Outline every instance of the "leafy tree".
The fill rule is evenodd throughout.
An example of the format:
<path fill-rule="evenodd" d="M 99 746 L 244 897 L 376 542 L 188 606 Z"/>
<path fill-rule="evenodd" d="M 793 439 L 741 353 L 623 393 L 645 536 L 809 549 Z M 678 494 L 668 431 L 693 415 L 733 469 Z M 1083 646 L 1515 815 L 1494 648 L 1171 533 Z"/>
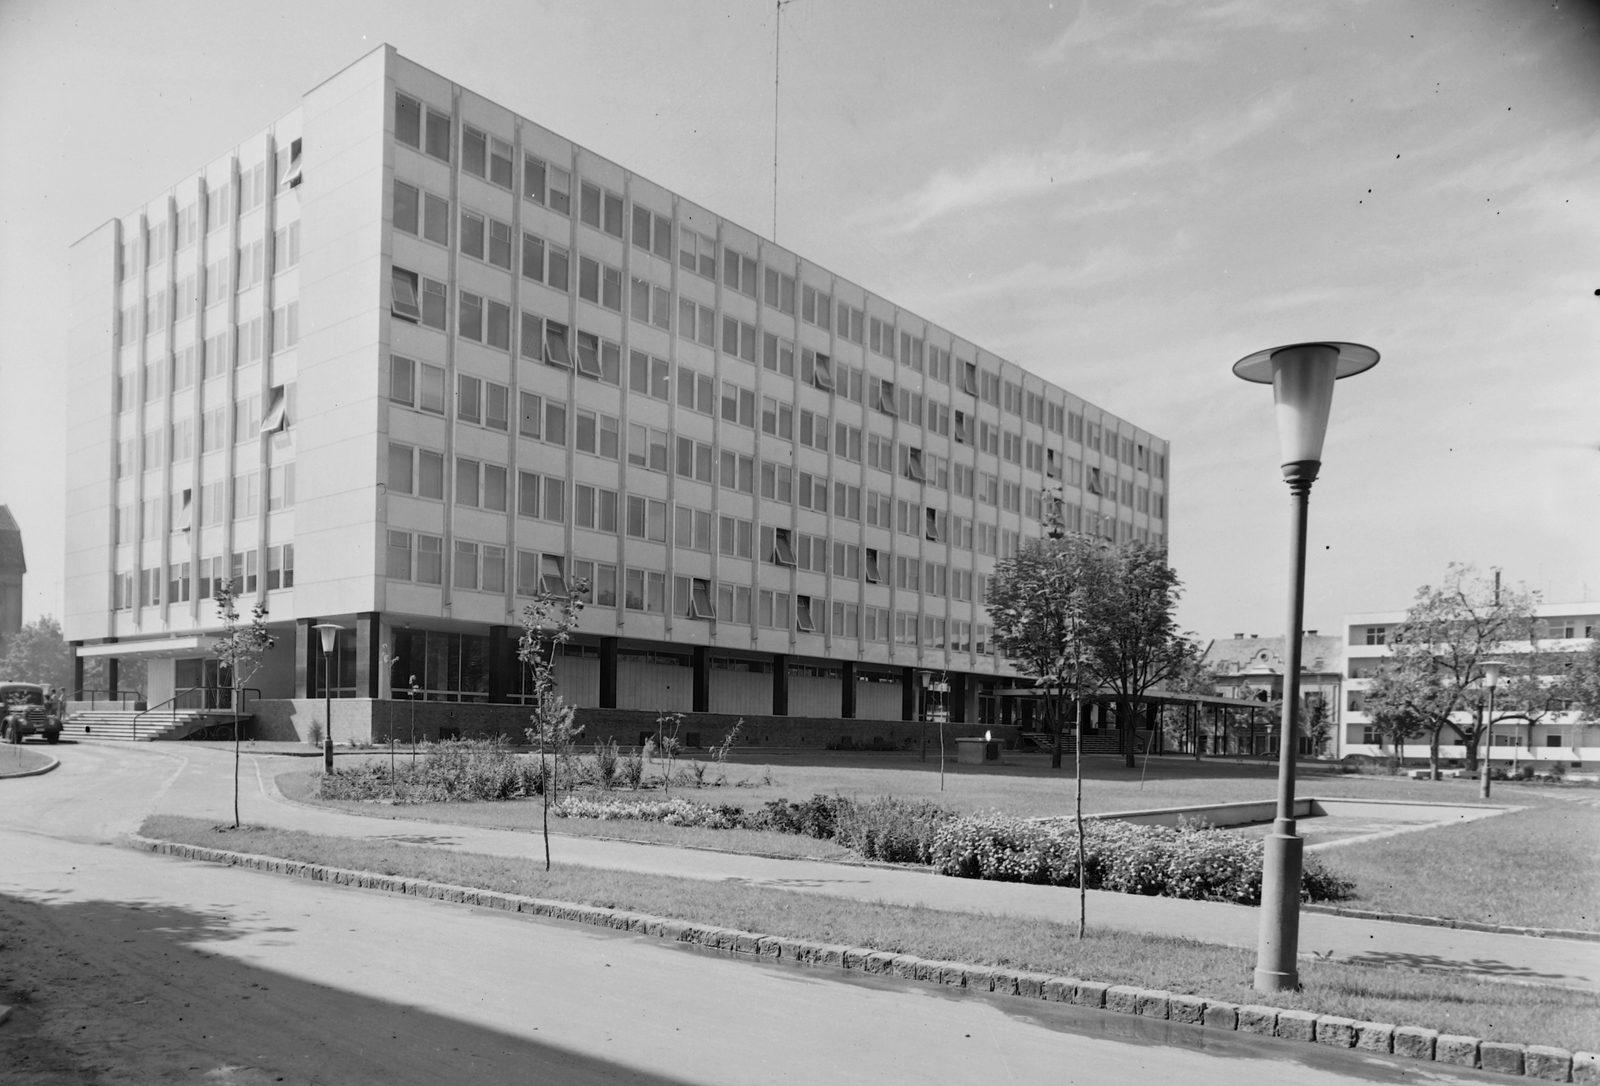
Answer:
<path fill-rule="evenodd" d="M 1554 696 L 1571 702 L 1573 708 L 1581 714 L 1580 719 L 1586 723 L 1600 723 L 1600 636 L 1591 639 L 1588 649 L 1580 653 L 1564 654 L 1559 668 L 1552 671 L 1558 677 L 1551 691 Z"/>
<path fill-rule="evenodd" d="M 986 605 L 993 623 L 992 640 L 996 647 L 1024 673 L 1033 676 L 1045 692 L 1044 702 L 1047 726 L 1053 735 L 1052 769 L 1061 766 L 1064 692 L 1081 680 L 1085 643 L 1084 606 L 1091 578 L 1099 571 L 1096 541 L 1076 534 L 1062 539 L 1026 540 L 1015 556 L 999 562 L 989 585 Z"/>
<path fill-rule="evenodd" d="M 70 692 L 73 673 L 73 655 L 71 647 L 64 640 L 59 622 L 52 616 L 46 615 L 33 622 L 23 625 L 18 632 L 4 641 L 4 653 L 0 657 L 0 680 L 47 684 L 59 690 Z"/>
<path fill-rule="evenodd" d="M 1478 769 L 1478 744 L 1491 724 L 1514 720 L 1530 724 L 1545 713 L 1549 695 L 1540 679 L 1534 613 L 1536 595 L 1523 588 L 1502 588 L 1497 574 L 1492 582 L 1478 575 L 1473 566 L 1451 563 L 1441 586 L 1421 586 L 1403 622 L 1389 632 L 1392 660 L 1380 669 L 1366 700 L 1370 711 L 1389 727 L 1409 729 L 1428 738 L 1431 776 L 1439 776 L 1439 749 L 1448 730 L 1465 748 L 1468 769 Z M 1494 658 L 1507 660 L 1506 679 L 1494 693 L 1497 711 L 1494 721 L 1486 723 L 1483 710 L 1487 699 L 1483 663 Z"/>
<path fill-rule="evenodd" d="M 1371 727 L 1379 735 L 1381 747 L 1389 751 L 1390 770 L 1398 770 L 1403 747 L 1407 742 L 1426 734 L 1429 708 L 1416 704 L 1415 697 L 1431 698 L 1430 688 L 1426 686 L 1413 688 L 1407 681 L 1399 668 L 1391 662 L 1384 662 L 1376 671 L 1370 681 L 1365 703 Z"/>
<path fill-rule="evenodd" d="M 1015 558 L 1000 562 L 990 588 L 988 608 L 995 627 L 994 642 L 1024 672 L 1035 676 L 1050 690 L 1063 691 L 1079 667 L 1085 687 L 1107 689 L 1115 696 L 1122 751 L 1127 767 L 1134 767 L 1134 703 L 1153 689 L 1194 671 L 1199 650 L 1178 628 L 1174 614 L 1182 583 L 1168 564 L 1165 547 L 1134 541 L 1113 547 L 1076 533 L 1057 540 L 1028 541 Z M 1052 722 L 1060 719 L 1055 696 L 1046 696 L 1046 706 Z"/>
<path fill-rule="evenodd" d="M 523 609 L 518 654 L 531 685 L 532 702 L 531 725 L 527 734 L 539 747 L 541 789 L 543 801 L 543 836 L 547 871 L 551 866 L 548 825 L 552 778 L 546 764 L 546 750 L 548 746 L 556 750 L 558 765 L 563 750 L 569 749 L 576 738 L 575 707 L 566 704 L 559 693 L 554 671 L 554 661 L 560 647 L 568 641 L 584 605 L 583 598 L 588 592 L 588 583 L 581 578 L 574 581 L 564 594 L 552 593 L 543 587 Z"/>
<path fill-rule="evenodd" d="M 1197 646 L 1179 630 L 1174 615 L 1182 583 L 1168 563 L 1165 546 L 1133 541 L 1096 553 L 1098 569 L 1092 579 L 1085 612 L 1088 674 L 1115 696 L 1122 749 L 1127 767 L 1135 766 L 1134 731 L 1134 702 L 1192 666 L 1198 654 Z"/>
<path fill-rule="evenodd" d="M 213 598 L 223 624 L 223 632 L 217 637 L 212 653 L 227 672 L 232 688 L 230 700 L 232 706 L 235 749 L 234 776 L 234 803 L 235 827 L 239 827 L 240 704 L 244 688 L 261 666 L 263 654 L 274 646 L 276 640 L 267 632 L 265 621 L 268 612 L 265 602 L 259 601 L 253 606 L 248 621 L 242 621 L 236 605 L 237 593 L 233 579 L 218 580 Z"/>

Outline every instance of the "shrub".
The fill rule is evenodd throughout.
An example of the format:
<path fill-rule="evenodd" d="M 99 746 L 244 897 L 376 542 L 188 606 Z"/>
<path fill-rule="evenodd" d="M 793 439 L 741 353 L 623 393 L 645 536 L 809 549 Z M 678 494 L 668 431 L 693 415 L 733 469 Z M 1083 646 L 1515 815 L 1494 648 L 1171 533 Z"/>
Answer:
<path fill-rule="evenodd" d="M 318 784 L 321 798 L 359 800 L 390 799 L 398 803 L 504 800 L 539 795 L 543 787 L 543 772 L 538 759 L 514 754 L 501 738 L 472 740 L 453 740 L 434 744 L 419 763 L 399 763 L 391 780 L 389 767 L 381 762 L 372 762 L 322 776 Z"/>
<path fill-rule="evenodd" d="M 614 738 L 594 743 L 593 749 L 595 777 L 603 789 L 610 790 L 616 781 L 619 771 L 619 755 L 618 746 Z"/>
<path fill-rule="evenodd" d="M 955 815 L 931 801 L 911 801 L 879 796 L 863 802 L 839 797 L 835 801 L 834 836 L 838 843 L 867 858 L 888 862 L 926 864 L 931 862 L 933 842 L 938 828 Z"/>
<path fill-rule="evenodd" d="M 644 756 L 638 747 L 634 747 L 630 753 L 622 757 L 620 764 L 620 769 L 623 780 L 631 790 L 637 791 L 641 788 L 644 769 Z"/>
<path fill-rule="evenodd" d="M 1259 905 L 1263 842 L 1224 830 L 1184 827 L 1141 826 L 1114 820 L 1096 820 L 1084 824 L 1085 882 L 1088 889 Z M 994 814 L 947 819 L 936 830 L 930 858 L 936 870 L 946 875 L 1069 886 L 1076 885 L 1077 837 L 1071 824 L 1031 821 Z M 1353 885 L 1330 874 L 1314 856 L 1305 859 L 1301 898 L 1307 901 L 1339 900 L 1352 896 Z"/>
<path fill-rule="evenodd" d="M 712 805 L 695 803 L 685 799 L 650 801 L 600 800 L 569 797 L 551 809 L 559 817 L 577 817 L 603 820 L 624 820 L 657 821 L 670 825 L 723 829 L 739 828 L 744 825 L 744 810 L 736 805 Z"/>
<path fill-rule="evenodd" d="M 835 836 L 836 818 L 836 807 L 834 798 L 819 794 L 801 804 L 793 804 L 782 798 L 768 802 L 757 812 L 747 819 L 747 827 L 829 840 Z"/>

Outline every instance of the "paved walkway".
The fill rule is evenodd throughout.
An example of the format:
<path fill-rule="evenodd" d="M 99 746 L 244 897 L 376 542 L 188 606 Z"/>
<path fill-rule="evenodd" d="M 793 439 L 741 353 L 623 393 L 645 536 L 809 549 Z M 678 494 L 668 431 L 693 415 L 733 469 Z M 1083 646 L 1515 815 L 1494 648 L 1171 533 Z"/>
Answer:
<path fill-rule="evenodd" d="M 1077 914 L 1077 895 L 1071 889 L 942 877 L 913 870 L 801 860 L 778 859 L 552 834 L 552 855 L 556 863 L 716 880 L 731 880 L 801 892 L 813 892 L 870 901 L 1073 922 Z M 1600 990 L 1600 943 L 1474 932 L 1307 913 L 1301 915 L 1301 953 L 1340 960 L 1446 970 L 1494 978 Z M 542 843 L 538 834 L 355 815 L 293 803 L 280 795 L 272 779 L 284 764 L 277 756 L 244 755 L 240 813 L 245 821 L 283 828 L 542 860 Z M 1090 926 L 1181 936 L 1249 949 L 1256 945 L 1258 910 L 1251 907 L 1089 891 L 1088 916 Z M 231 754 L 201 747 L 170 745 L 160 752 L 144 747 L 130 757 L 180 754 L 185 763 L 153 806 L 156 811 L 232 820 Z"/>

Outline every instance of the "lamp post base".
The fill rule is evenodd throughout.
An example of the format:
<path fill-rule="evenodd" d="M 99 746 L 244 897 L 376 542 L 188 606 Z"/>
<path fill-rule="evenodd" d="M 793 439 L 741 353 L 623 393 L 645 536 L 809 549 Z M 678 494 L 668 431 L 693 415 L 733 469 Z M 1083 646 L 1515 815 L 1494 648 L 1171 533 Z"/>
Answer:
<path fill-rule="evenodd" d="M 1253 988 L 1259 991 L 1291 991 L 1299 988 L 1297 964 L 1299 901 L 1303 863 L 1303 839 L 1296 834 L 1294 820 L 1278 819 L 1264 843 L 1262 895 L 1257 965 L 1253 977 Z"/>
<path fill-rule="evenodd" d="M 325 773 L 332 773 L 333 769 L 334 745 L 331 736 L 327 736 L 324 740 L 323 748 Z"/>

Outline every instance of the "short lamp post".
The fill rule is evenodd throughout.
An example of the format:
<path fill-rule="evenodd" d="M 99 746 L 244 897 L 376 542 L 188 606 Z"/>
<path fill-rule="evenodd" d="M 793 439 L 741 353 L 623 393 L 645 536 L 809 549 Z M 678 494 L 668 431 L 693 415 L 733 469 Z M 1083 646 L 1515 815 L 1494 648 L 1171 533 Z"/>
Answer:
<path fill-rule="evenodd" d="M 331 702 L 331 658 L 336 645 L 337 635 L 344 627 L 331 623 L 318 623 L 313 628 L 319 631 L 324 660 L 324 671 L 323 680 L 325 693 L 324 772 L 330 774 L 333 770 L 333 757 L 334 745 L 332 737 Z"/>
<path fill-rule="evenodd" d="M 1485 725 L 1483 732 L 1483 753 L 1480 770 L 1480 798 L 1489 799 L 1491 792 L 1490 767 L 1490 757 L 1492 750 L 1492 731 L 1494 719 L 1494 700 L 1498 680 L 1505 665 L 1502 661 L 1494 660 L 1481 661 L 1484 682 L 1488 691 Z"/>
<path fill-rule="evenodd" d="M 1273 385 L 1280 442 L 1282 474 L 1291 491 L 1291 555 L 1283 705 L 1276 814 L 1272 833 L 1265 839 L 1258 954 L 1253 983 L 1256 990 L 1281 991 L 1298 989 L 1297 953 L 1300 886 L 1303 864 L 1303 840 L 1297 835 L 1294 804 L 1309 494 L 1319 471 L 1335 381 L 1368 370 L 1380 360 L 1377 350 L 1354 343 L 1323 342 L 1298 344 L 1261 351 L 1240 360 L 1232 367 L 1235 375 L 1249 382 Z"/>

